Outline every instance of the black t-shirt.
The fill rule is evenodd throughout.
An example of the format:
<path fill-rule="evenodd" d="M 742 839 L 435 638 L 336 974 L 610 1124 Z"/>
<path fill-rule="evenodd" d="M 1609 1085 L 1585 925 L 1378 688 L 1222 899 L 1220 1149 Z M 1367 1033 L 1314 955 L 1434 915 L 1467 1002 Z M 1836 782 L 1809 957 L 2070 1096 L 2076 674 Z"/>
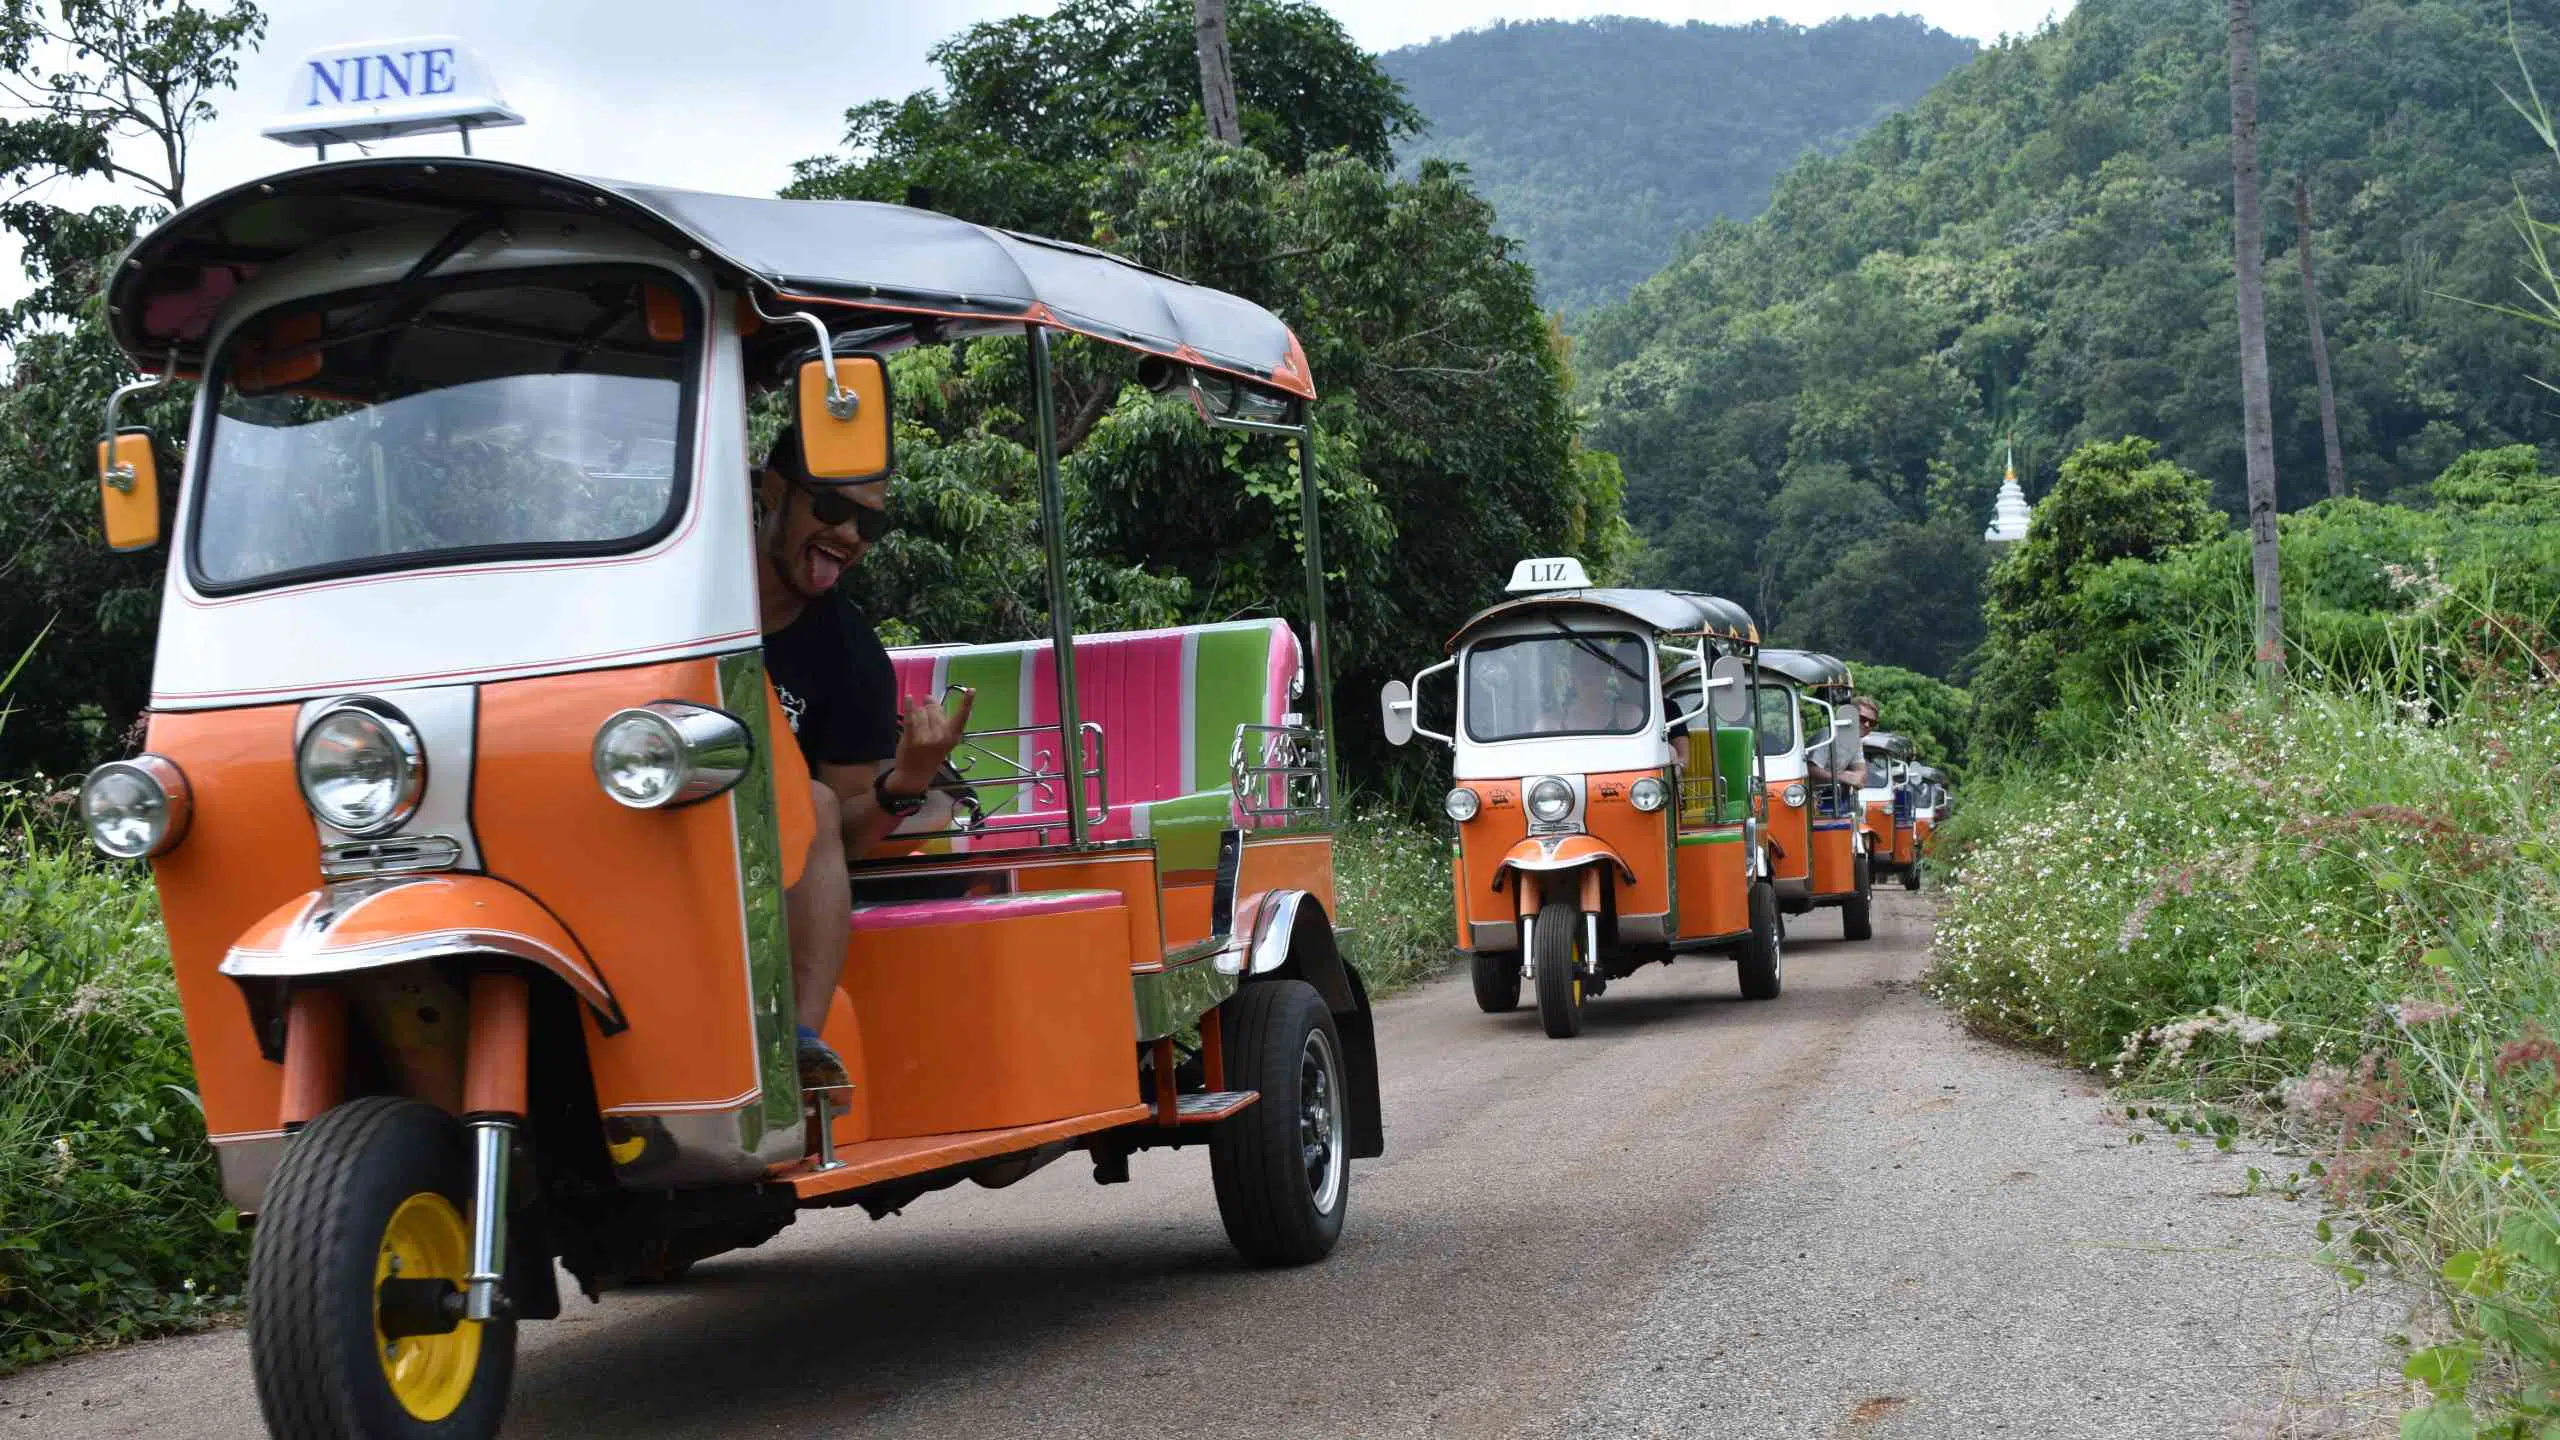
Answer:
<path fill-rule="evenodd" d="M 832 593 L 809 604 L 792 624 L 763 636 L 767 669 L 800 748 L 813 772 L 822 764 L 846 765 L 883 762 L 895 756 L 899 736 L 897 686 L 892 664 L 872 625 L 852 602 Z"/>

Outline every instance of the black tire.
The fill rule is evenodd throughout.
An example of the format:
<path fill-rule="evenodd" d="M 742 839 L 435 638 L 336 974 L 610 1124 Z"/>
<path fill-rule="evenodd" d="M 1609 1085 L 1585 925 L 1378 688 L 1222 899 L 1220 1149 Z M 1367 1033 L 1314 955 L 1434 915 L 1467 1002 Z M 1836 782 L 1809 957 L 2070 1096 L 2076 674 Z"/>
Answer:
<path fill-rule="evenodd" d="M 1323 1258 L 1334 1248 L 1344 1223 L 1350 1179 L 1344 1055 L 1333 1018 L 1314 989 L 1300 980 L 1250 983 L 1221 1008 L 1229 1083 L 1259 1091 L 1259 1101 L 1215 1126 L 1210 1142 L 1212 1175 L 1220 1216 L 1232 1244 L 1251 1263 L 1267 1266 L 1303 1265 Z"/>
<path fill-rule="evenodd" d="M 396 1390 L 378 1336 L 377 1267 L 392 1248 L 394 1218 L 413 1199 L 423 1208 L 412 1213 L 442 1218 L 427 1197 L 438 1197 L 463 1219 L 463 1266 L 438 1265 L 430 1274 L 457 1281 L 467 1268 L 470 1167 L 461 1127 L 441 1109 L 409 1099 L 375 1096 L 346 1101 L 289 1139 L 254 1232 L 247 1293 L 249 1343 L 260 1408 L 275 1440 L 479 1440 L 497 1433 L 508 1396 L 515 1350 L 515 1323 L 504 1319 L 478 1323 L 476 1352 L 460 1362 L 455 1348 L 464 1332 L 392 1342 L 410 1347 L 411 1396 L 460 1393 L 456 1404 L 426 1419 Z M 460 1376 L 459 1386 L 441 1390 L 416 1378 L 421 1366 Z"/>
<path fill-rule="evenodd" d="M 1477 951 L 1471 956 L 1471 972 L 1475 999 L 1482 1013 L 1505 1014 L 1515 1010 L 1520 1002 L 1522 987 L 1522 969 L 1518 953 Z"/>
<path fill-rule="evenodd" d="M 1844 940 L 1864 941 L 1872 938 L 1872 904 L 1873 882 L 1870 856 L 1860 855 L 1854 861 L 1855 890 L 1852 896 L 1843 902 L 1841 908 Z"/>
<path fill-rule="evenodd" d="M 1546 1034 L 1551 1038 L 1572 1038 L 1581 1032 L 1583 1021 L 1582 977 L 1577 959 L 1583 917 L 1575 905 L 1562 901 L 1548 903 L 1537 913 L 1532 940 L 1537 1009 Z"/>
<path fill-rule="evenodd" d="M 1781 993 L 1783 978 L 1783 923 L 1772 886 L 1765 881 L 1752 883 L 1749 894 L 1750 935 L 1736 950 L 1737 976 L 1743 999 L 1756 1001 L 1774 999 Z"/>
<path fill-rule="evenodd" d="M 1905 868 L 1901 877 L 1905 891 L 1917 893 L 1921 888 L 1921 876 L 1918 862 L 1915 860 L 1912 864 Z"/>

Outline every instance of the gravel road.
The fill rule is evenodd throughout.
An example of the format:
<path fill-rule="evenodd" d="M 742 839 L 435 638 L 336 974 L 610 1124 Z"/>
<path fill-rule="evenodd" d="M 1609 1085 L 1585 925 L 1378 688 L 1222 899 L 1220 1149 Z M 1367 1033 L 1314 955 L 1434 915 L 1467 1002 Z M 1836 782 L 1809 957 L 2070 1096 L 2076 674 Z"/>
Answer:
<path fill-rule="evenodd" d="M 1795 922 L 1783 998 L 1741 1003 L 1729 963 L 1687 962 L 1630 979 L 1593 1004 L 1581 1039 L 1545 1041 L 1531 1015 L 1480 1016 L 1460 975 L 1387 1003 L 1379 1019 L 1391 1153 L 1356 1169 L 1349 1227 L 1329 1263 L 1289 1273 L 1243 1271 L 1223 1241 L 1198 1152 L 1139 1156 L 1132 1185 L 1100 1190 L 1069 1160 L 1006 1192 L 946 1191 L 879 1225 L 845 1211 L 814 1215 L 762 1249 L 709 1262 L 678 1288 L 612 1297 L 527 1331 L 508 1433 L 525 1436 L 1259 1436 L 2172 1437 L 2388 1435 L 2394 1358 L 2378 1338 L 2406 1316 L 2374 1288 L 2348 1297 L 2313 1263 L 2312 1206 L 2244 1192 L 2244 1169 L 2299 1163 L 2142 1143 L 2085 1078 L 1965 1036 L 1917 990 L 1930 914 L 1927 899 L 1880 893 L 1876 940 L 1848 946 L 1827 911 Z M 226 1331 L 73 1360 L 0 1380 L 0 1437 L 254 1436 L 243 1339 Z"/>

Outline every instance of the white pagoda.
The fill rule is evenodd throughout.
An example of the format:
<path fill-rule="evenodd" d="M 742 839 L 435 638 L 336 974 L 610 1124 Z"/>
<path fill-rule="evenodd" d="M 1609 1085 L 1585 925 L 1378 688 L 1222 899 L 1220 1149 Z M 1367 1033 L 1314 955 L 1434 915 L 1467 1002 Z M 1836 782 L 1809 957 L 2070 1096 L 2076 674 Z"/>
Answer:
<path fill-rule="evenodd" d="M 2015 471 L 2014 446 L 2009 449 L 2004 481 L 1997 496 L 1993 521 L 1984 534 L 1985 541 L 2003 544 L 2019 542 L 2026 538 L 2030 519 L 2030 509 Z"/>

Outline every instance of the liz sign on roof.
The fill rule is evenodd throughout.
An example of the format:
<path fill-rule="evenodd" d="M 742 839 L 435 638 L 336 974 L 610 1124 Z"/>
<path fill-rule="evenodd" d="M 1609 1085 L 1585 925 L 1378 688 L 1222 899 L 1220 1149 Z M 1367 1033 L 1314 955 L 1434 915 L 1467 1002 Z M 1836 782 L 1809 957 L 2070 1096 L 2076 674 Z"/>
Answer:
<path fill-rule="evenodd" d="M 1580 560 L 1572 557 L 1542 557 L 1523 560 L 1517 564 L 1506 590 L 1510 593 L 1589 588 L 1590 582 Z"/>
<path fill-rule="evenodd" d="M 290 144 L 324 147 L 451 129 L 461 131 L 467 151 L 469 129 L 523 124 L 523 115 L 506 105 L 484 63 L 473 49 L 448 36 L 336 46 L 311 53 L 293 70 L 284 112 L 261 130 L 266 137 Z"/>

